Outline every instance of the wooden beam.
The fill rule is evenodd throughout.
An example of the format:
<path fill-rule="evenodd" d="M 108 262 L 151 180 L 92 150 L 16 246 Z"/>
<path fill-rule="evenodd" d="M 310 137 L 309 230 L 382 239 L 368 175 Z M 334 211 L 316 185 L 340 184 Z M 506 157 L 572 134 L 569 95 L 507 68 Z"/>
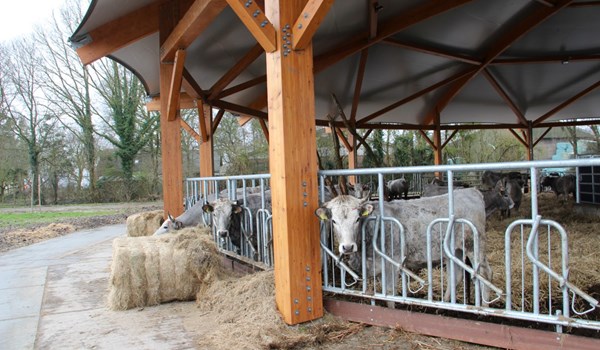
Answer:
<path fill-rule="evenodd" d="M 318 165 L 316 145 L 313 61 L 312 43 L 308 44 L 304 50 L 292 51 L 285 56 L 283 42 L 278 41 L 276 51 L 266 54 L 269 127 L 269 155 L 273 214 L 272 212 L 275 288 L 275 301 L 284 321 L 289 324 L 295 324 L 320 318 L 323 314 L 322 297 L 321 255 L 319 225 L 314 213 L 318 206 Z M 306 0 L 265 0 L 265 11 L 280 36 L 286 24 L 294 22 L 306 4 Z"/>
<path fill-rule="evenodd" d="M 268 126 L 265 120 L 263 119 L 259 119 L 259 123 L 263 132 L 264 135 L 268 145 L 269 142 L 269 133 Z"/>
<path fill-rule="evenodd" d="M 206 100 L 206 93 L 199 85 L 195 80 L 189 71 L 184 67 L 182 74 L 182 87 L 192 98 L 197 99 Z"/>
<path fill-rule="evenodd" d="M 600 348 L 600 340 L 593 338 L 540 330 L 510 326 L 476 320 L 468 320 L 452 317 L 393 309 L 377 306 L 327 299 L 324 304 L 328 312 L 349 321 L 402 330 L 423 335 L 452 339 L 505 349 L 528 350 L 566 349 L 593 350 Z"/>
<path fill-rule="evenodd" d="M 470 57 L 440 50 L 413 43 L 408 43 L 397 39 L 391 38 L 387 38 L 382 41 L 383 43 L 410 50 L 440 57 L 449 59 L 453 61 L 457 61 L 465 63 L 472 65 L 480 65 L 481 61 L 477 59 Z"/>
<path fill-rule="evenodd" d="M 340 45 L 329 51 L 314 58 L 314 73 L 317 73 L 346 58 L 369 47 L 394 34 L 407 28 L 412 25 L 420 22 L 465 4 L 474 0 L 448 0 L 446 1 L 432 1 L 404 12 L 399 16 L 388 20 L 382 25 L 383 31 L 379 31 L 379 34 L 375 38 L 369 39 L 367 34 L 358 34 L 349 41 Z M 263 75 L 223 91 L 220 98 L 242 91 L 266 81 L 266 76 Z"/>
<path fill-rule="evenodd" d="M 180 93 L 179 102 L 179 109 L 194 109 L 197 107 L 196 103 L 196 99 L 192 97 L 186 93 Z M 147 102 L 145 106 L 148 111 L 161 111 L 161 96 L 156 96 L 151 99 L 151 101 Z"/>
<path fill-rule="evenodd" d="M 442 145 L 442 149 L 446 147 L 447 144 L 451 141 L 453 137 L 457 134 L 458 130 L 456 130 L 456 129 L 452 131 L 451 135 L 447 137 L 445 141 L 444 141 Z"/>
<path fill-rule="evenodd" d="M 458 73 L 450 77 L 430 86 L 396 102 L 377 111 L 364 118 L 360 119 L 357 124 L 361 126 L 370 121 L 384 114 L 409 102 L 417 98 L 435 90 L 446 85 L 456 81 L 470 74 L 474 71 L 474 68 L 471 68 L 464 71 Z"/>
<path fill-rule="evenodd" d="M 169 89 L 168 94 L 168 108 L 167 119 L 171 121 L 175 120 L 177 113 L 179 110 L 179 101 L 181 92 L 182 76 L 184 65 L 186 53 L 185 49 L 181 49 L 176 51 L 175 57 Z"/>
<path fill-rule="evenodd" d="M 246 27 L 266 52 L 272 52 L 277 49 L 275 29 L 256 2 L 257 1 L 239 0 L 227 0 L 227 2 L 231 8 L 237 15 Z"/>
<path fill-rule="evenodd" d="M 167 62 L 172 61 L 177 50 L 187 48 L 212 22 L 221 12 L 225 8 L 227 4 L 224 0 L 195 0 L 193 3 L 161 46 L 161 51 L 160 62 Z"/>
<path fill-rule="evenodd" d="M 159 27 L 159 2 L 155 2 L 131 12 L 110 22 L 106 23 L 87 33 L 86 37 L 78 39 L 85 40 L 84 45 L 76 49 L 78 55 L 85 66 L 118 50 L 132 43 L 158 31 Z M 70 39 L 77 45 L 77 38 Z"/>
<path fill-rule="evenodd" d="M 508 129 L 519 142 L 526 147 L 529 147 L 529 145 L 527 141 L 523 138 L 516 132 L 515 133 L 514 129 Z"/>
<path fill-rule="evenodd" d="M 208 129 L 207 124 L 210 124 L 205 121 L 204 110 L 204 104 L 200 99 L 197 103 L 197 107 L 199 119 L 199 125 L 201 140 L 203 142 L 208 142 L 210 137 L 213 133 Z"/>
<path fill-rule="evenodd" d="M 214 119 L 212 129 L 212 133 L 213 135 L 216 131 L 224 115 L 225 111 L 224 109 L 220 109 Z"/>
<path fill-rule="evenodd" d="M 268 101 L 267 93 L 265 92 L 264 94 L 256 99 L 251 103 L 248 106 L 249 108 L 260 111 L 264 109 L 267 105 Z M 253 117 L 248 115 L 240 115 L 240 117 L 238 120 L 238 124 L 241 126 L 245 125 L 246 123 L 250 121 Z"/>
<path fill-rule="evenodd" d="M 210 92 L 208 99 L 209 101 L 215 99 L 223 90 L 226 87 L 236 78 L 252 63 L 265 52 L 259 44 L 256 44 L 226 73 L 211 87 Z"/>
<path fill-rule="evenodd" d="M 558 0 L 554 7 L 550 8 L 541 5 L 532 10 L 527 18 L 523 19 L 503 33 L 494 42 L 494 46 L 490 48 L 485 55 L 481 65 L 472 73 L 456 81 L 431 109 L 422 124 L 430 124 L 436 118 L 436 114 L 440 114 L 446 107 L 475 76 L 483 70 L 495 59 L 506 50 L 515 42 L 526 34 L 531 30 L 558 12 L 574 0 Z"/>
<path fill-rule="evenodd" d="M 268 115 L 266 112 L 261 111 L 244 106 L 236 104 L 221 100 L 213 100 L 213 106 L 238 114 L 242 114 L 247 115 L 258 118 L 267 119 Z"/>
<path fill-rule="evenodd" d="M 184 119 L 180 118 L 179 117 L 180 126 L 189 134 L 190 134 L 199 144 L 202 140 L 200 136 Z"/>
<path fill-rule="evenodd" d="M 308 0 L 304 8 L 292 27 L 292 48 L 295 50 L 303 50 L 311 41 L 316 31 L 326 16 L 330 8 L 333 4 L 334 0 Z"/>
<path fill-rule="evenodd" d="M 358 68 L 357 73 L 351 110 L 350 115 L 350 123 L 355 125 L 356 119 L 356 115 L 358 107 L 360 100 L 360 95 L 362 87 L 362 83 L 364 78 L 366 67 L 367 60 L 368 56 L 368 49 L 364 49 L 366 50 L 361 51 L 360 59 Z"/>
<path fill-rule="evenodd" d="M 547 134 L 551 131 L 552 127 L 548 127 L 538 138 L 533 144 L 532 146 L 535 147 Z"/>
<path fill-rule="evenodd" d="M 483 70 L 483 74 L 492 86 L 508 105 L 515 114 L 520 122 L 527 126 L 528 122 L 524 115 L 516 105 L 512 99 L 510 98 L 506 92 L 492 75 L 487 68 Z"/>
<path fill-rule="evenodd" d="M 559 105 L 550 111 L 536 119 L 533 123 L 533 126 L 537 126 L 544 121 L 561 110 L 565 108 L 580 98 L 591 92 L 599 87 L 600 87 L 600 81 L 597 82 L 589 86 L 564 102 Z"/>
<path fill-rule="evenodd" d="M 352 146 L 349 142 L 345 135 L 343 133 L 341 129 L 336 127 L 335 129 L 338 137 L 341 140 L 345 147 L 348 152 L 352 151 Z"/>
<path fill-rule="evenodd" d="M 358 35 L 350 41 L 344 43 L 330 51 L 319 56 L 315 57 L 315 72 L 319 72 L 324 69 L 342 60 L 391 36 L 415 24 L 468 3 L 473 0 L 448 0 L 444 1 L 428 1 L 425 3 L 406 10 L 399 15 L 386 21 L 379 26 L 377 36 L 369 40 L 368 34 Z"/>
<path fill-rule="evenodd" d="M 378 13 L 384 6 L 380 5 L 378 0 L 368 0 L 368 17 L 369 29 L 368 38 L 371 39 L 375 38 L 377 36 L 378 18 Z"/>
<path fill-rule="evenodd" d="M 169 214 L 175 216 L 177 216 L 184 212 L 183 201 L 183 173 L 181 145 L 181 130 L 180 123 L 168 120 L 168 98 L 162 98 L 160 111 L 162 168 L 163 179 L 162 183 L 163 187 L 163 204 L 165 215 Z M 163 42 L 181 17 L 175 2 L 161 2 L 159 11 L 160 15 L 159 27 L 159 42 Z M 161 63 L 159 68 L 160 84 L 160 91 L 164 92 L 169 91 L 173 74 L 174 65 Z"/>
<path fill-rule="evenodd" d="M 425 132 L 424 130 L 420 129 L 418 129 L 418 130 L 421 135 L 430 146 L 435 150 L 436 146 L 435 144 Z"/>
<path fill-rule="evenodd" d="M 214 157 L 212 125 L 212 110 L 211 106 L 199 100 L 199 123 L 205 130 L 210 132 L 205 139 L 199 146 L 200 164 L 200 177 L 209 177 L 214 176 Z"/>

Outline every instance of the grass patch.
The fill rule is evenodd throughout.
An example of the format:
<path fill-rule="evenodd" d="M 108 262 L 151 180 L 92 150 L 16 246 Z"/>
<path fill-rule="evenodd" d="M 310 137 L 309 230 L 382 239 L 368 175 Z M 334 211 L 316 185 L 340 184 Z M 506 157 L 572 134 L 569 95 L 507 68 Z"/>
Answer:
<path fill-rule="evenodd" d="M 117 211 L 106 210 L 104 211 L 77 211 L 55 212 L 38 212 L 16 213 L 0 213 L 0 227 L 8 227 L 21 228 L 29 225 L 42 224 L 47 224 L 63 220 L 64 219 L 81 218 L 108 215 L 113 215 L 117 213 Z"/>

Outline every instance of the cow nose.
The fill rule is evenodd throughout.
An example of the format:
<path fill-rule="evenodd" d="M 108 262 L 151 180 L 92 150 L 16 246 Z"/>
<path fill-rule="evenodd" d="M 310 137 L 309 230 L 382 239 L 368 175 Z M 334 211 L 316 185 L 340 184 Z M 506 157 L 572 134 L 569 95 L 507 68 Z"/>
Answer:
<path fill-rule="evenodd" d="M 228 231 L 226 230 L 221 230 L 217 231 L 217 234 L 221 237 L 226 237 L 228 235 Z"/>
<path fill-rule="evenodd" d="M 356 244 L 352 243 L 353 244 L 341 244 L 340 247 L 340 253 L 343 254 L 347 254 L 355 252 L 357 250 L 356 248 Z"/>

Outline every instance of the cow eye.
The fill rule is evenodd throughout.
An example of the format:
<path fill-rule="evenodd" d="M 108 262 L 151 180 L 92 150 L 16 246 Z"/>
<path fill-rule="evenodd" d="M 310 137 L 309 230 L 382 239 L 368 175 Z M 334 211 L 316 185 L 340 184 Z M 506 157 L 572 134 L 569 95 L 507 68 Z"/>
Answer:
<path fill-rule="evenodd" d="M 361 216 L 357 217 L 356 222 L 359 222 L 361 218 L 359 217 Z"/>
<path fill-rule="evenodd" d="M 333 225 L 334 224 L 336 224 L 338 223 L 334 220 L 332 220 Z"/>

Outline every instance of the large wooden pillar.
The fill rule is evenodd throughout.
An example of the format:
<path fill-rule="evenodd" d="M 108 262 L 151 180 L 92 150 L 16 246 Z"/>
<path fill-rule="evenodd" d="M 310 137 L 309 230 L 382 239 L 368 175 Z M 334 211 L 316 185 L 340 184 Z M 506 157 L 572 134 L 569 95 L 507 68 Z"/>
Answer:
<path fill-rule="evenodd" d="M 169 100 L 166 95 L 171 89 L 171 83 L 173 78 L 174 62 L 160 62 L 160 89 L 161 93 L 160 106 L 161 139 L 163 196 L 165 215 L 170 214 L 174 216 L 180 215 L 184 211 L 183 202 L 183 177 L 181 143 L 181 132 L 179 120 L 180 116 L 178 107 L 176 113 L 175 120 L 169 120 L 168 115 L 168 106 Z M 160 5 L 159 37 L 160 45 L 162 45 L 178 21 L 180 16 L 176 7 L 170 2 L 166 2 Z"/>
<path fill-rule="evenodd" d="M 323 315 L 319 235 L 319 224 L 314 212 L 318 206 L 316 145 L 314 99 L 313 54 L 310 41 L 302 50 L 290 50 L 287 41 L 291 41 L 292 28 L 308 0 L 265 0 L 265 14 L 275 28 L 277 39 L 277 49 L 266 54 L 269 126 L 269 149 L 272 197 L 274 244 L 274 263 L 277 306 L 286 323 L 295 324 L 319 318 Z"/>
<path fill-rule="evenodd" d="M 201 139 L 199 144 L 200 166 L 200 177 L 210 177 L 214 175 L 213 140 L 212 110 L 211 106 L 199 100 L 198 101 L 199 124 L 201 133 Z"/>

